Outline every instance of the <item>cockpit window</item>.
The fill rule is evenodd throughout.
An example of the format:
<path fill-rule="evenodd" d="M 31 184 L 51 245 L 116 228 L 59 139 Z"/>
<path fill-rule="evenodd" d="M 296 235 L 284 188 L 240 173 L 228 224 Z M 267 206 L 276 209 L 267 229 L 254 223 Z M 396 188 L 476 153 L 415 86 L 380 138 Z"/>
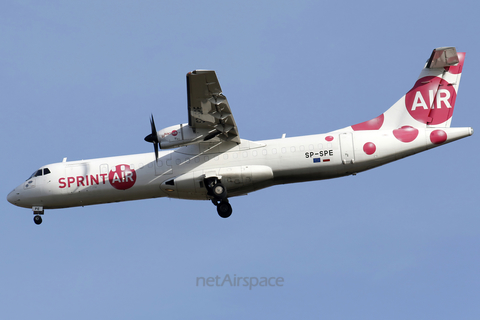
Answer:
<path fill-rule="evenodd" d="M 42 168 L 44 169 L 40 169 L 34 172 L 27 180 L 32 179 L 34 177 L 36 177 L 49 174 L 52 172 L 47 168 Z"/>
<path fill-rule="evenodd" d="M 28 180 L 34 177 L 42 176 L 43 174 L 47 175 L 46 174 L 50 173 L 50 170 L 47 168 L 43 169 L 40 169 L 34 172 L 27 180 Z"/>

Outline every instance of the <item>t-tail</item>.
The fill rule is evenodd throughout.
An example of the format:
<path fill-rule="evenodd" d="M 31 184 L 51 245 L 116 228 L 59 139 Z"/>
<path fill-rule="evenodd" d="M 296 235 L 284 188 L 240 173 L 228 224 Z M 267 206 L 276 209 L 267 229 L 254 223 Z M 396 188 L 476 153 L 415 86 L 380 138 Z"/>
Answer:
<path fill-rule="evenodd" d="M 350 126 L 351 130 L 356 131 L 384 130 L 393 131 L 395 135 L 407 135 L 411 132 L 424 131 L 430 136 L 427 143 L 427 148 L 438 145 L 456 140 L 473 134 L 473 128 L 450 128 L 452 118 L 464 63 L 465 53 L 456 51 L 455 47 L 441 47 L 433 50 L 413 87 L 409 91 L 384 113 L 374 119 Z"/>
<path fill-rule="evenodd" d="M 409 91 L 388 110 L 377 118 L 351 126 L 353 130 L 366 130 L 395 129 L 405 126 L 411 126 L 415 128 L 437 127 L 442 128 L 450 127 L 452 117 L 454 109 L 464 62 L 465 53 L 457 53 L 455 47 L 443 47 L 434 49 L 413 88 Z"/>
<path fill-rule="evenodd" d="M 389 109 L 376 118 L 332 132 L 340 134 L 340 140 L 349 141 L 349 147 L 341 142 L 341 155 L 343 164 L 356 164 L 349 168 L 345 168 L 344 173 L 358 172 L 393 161 L 472 135 L 474 130 L 469 127 L 462 127 L 458 128 L 450 127 L 464 62 L 465 53 L 458 53 L 454 47 L 442 47 L 433 50 L 413 87 Z"/>

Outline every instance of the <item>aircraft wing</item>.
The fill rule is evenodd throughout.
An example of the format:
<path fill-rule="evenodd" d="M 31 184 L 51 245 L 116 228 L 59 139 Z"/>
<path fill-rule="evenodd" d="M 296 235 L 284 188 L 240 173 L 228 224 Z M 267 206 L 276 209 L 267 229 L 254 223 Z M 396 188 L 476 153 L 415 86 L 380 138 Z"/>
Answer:
<path fill-rule="evenodd" d="M 195 131 L 198 129 L 206 129 L 210 132 L 204 140 L 204 142 L 217 137 L 225 141 L 231 141 L 240 144 L 240 139 L 237 127 L 227 100 L 223 94 L 218 80 L 215 71 L 209 70 L 196 70 L 187 74 L 188 115 L 189 126 Z"/>

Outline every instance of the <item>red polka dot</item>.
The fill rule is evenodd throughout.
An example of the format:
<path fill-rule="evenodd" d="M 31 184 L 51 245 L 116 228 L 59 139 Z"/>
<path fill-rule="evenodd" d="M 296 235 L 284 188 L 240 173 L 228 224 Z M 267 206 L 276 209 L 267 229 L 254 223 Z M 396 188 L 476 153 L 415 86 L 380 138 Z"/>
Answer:
<path fill-rule="evenodd" d="M 410 126 L 403 126 L 400 128 L 392 131 L 395 137 L 395 138 L 402 142 L 408 143 L 409 142 L 413 142 L 411 141 L 415 140 L 419 133 L 418 129 L 414 128 Z"/>
<path fill-rule="evenodd" d="M 376 146 L 375 144 L 371 142 L 368 142 L 364 144 L 363 148 L 364 152 L 368 155 L 372 155 L 376 150 Z"/>
<path fill-rule="evenodd" d="M 334 137 L 332 136 L 327 136 L 325 139 L 326 141 L 330 141 L 329 142 L 334 140 Z"/>
<path fill-rule="evenodd" d="M 384 121 L 384 114 L 381 114 L 381 115 L 373 119 L 354 125 L 351 126 L 354 131 L 367 130 L 379 130 L 382 125 Z"/>
<path fill-rule="evenodd" d="M 445 131 L 441 130 L 435 130 L 431 132 L 430 137 L 431 142 L 435 144 L 440 144 L 446 141 L 447 139 L 447 135 Z"/>

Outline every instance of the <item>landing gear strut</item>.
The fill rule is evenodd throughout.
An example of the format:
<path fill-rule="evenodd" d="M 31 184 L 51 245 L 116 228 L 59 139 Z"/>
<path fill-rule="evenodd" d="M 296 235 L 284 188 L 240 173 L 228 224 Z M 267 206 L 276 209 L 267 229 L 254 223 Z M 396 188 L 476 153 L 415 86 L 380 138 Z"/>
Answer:
<path fill-rule="evenodd" d="M 227 191 L 224 185 L 216 178 L 210 178 L 205 180 L 205 184 L 209 195 L 212 196 L 212 202 L 217 208 L 217 212 L 221 218 L 228 218 L 232 213 L 232 208 L 227 198 Z"/>

